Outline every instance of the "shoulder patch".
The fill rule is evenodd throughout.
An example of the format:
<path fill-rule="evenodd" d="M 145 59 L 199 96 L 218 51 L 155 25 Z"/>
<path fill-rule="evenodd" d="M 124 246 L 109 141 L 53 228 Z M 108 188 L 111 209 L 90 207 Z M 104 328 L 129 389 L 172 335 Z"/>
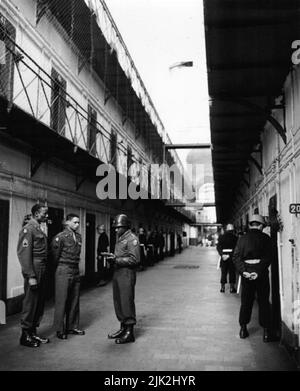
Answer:
<path fill-rule="evenodd" d="M 29 246 L 28 240 L 26 239 L 24 239 L 22 243 L 22 246 L 26 248 L 27 247 Z"/>
<path fill-rule="evenodd" d="M 59 241 L 59 237 L 56 237 L 55 240 L 57 243 Z"/>
<path fill-rule="evenodd" d="M 137 239 L 134 239 L 133 241 L 133 245 L 136 246 L 138 243 Z"/>
<path fill-rule="evenodd" d="M 23 229 L 23 233 L 25 233 L 25 234 L 29 231 L 26 229 L 27 228 Z"/>

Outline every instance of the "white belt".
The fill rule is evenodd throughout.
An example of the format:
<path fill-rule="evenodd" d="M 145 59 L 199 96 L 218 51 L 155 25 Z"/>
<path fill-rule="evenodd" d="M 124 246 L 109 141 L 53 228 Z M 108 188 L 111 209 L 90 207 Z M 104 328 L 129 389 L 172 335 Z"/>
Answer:
<path fill-rule="evenodd" d="M 243 261 L 246 263 L 249 264 L 256 264 L 260 263 L 261 260 L 259 259 L 248 259 Z"/>
<path fill-rule="evenodd" d="M 139 245 L 144 247 L 145 245 L 140 243 L 141 244 Z"/>
<path fill-rule="evenodd" d="M 224 249 L 223 248 L 222 253 L 232 253 L 233 249 Z"/>
<path fill-rule="evenodd" d="M 148 247 L 154 247 L 154 245 L 152 244 L 148 244 Z"/>

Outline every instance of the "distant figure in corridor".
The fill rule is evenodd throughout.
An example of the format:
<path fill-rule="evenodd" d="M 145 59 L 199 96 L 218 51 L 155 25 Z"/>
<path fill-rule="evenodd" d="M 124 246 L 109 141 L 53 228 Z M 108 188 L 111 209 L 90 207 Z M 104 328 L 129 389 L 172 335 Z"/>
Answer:
<path fill-rule="evenodd" d="M 272 260 L 272 249 L 270 237 L 262 231 L 265 224 L 264 219 L 261 215 L 255 214 L 249 220 L 249 231 L 244 235 L 239 238 L 233 256 L 233 261 L 239 273 L 242 277 L 241 285 L 242 287 L 240 312 L 239 316 L 240 330 L 240 338 L 246 338 L 250 335 L 247 329 L 247 324 L 250 323 L 253 304 L 256 293 L 259 309 L 259 323 L 264 328 L 263 337 L 263 342 L 271 342 L 277 339 L 271 333 L 271 313 L 269 299 L 270 289 L 268 272 L 268 268 Z"/>
<path fill-rule="evenodd" d="M 227 224 L 224 235 L 220 235 L 217 246 L 217 250 L 221 258 L 220 264 L 221 272 L 221 281 L 220 279 L 221 287 L 220 292 L 225 293 L 225 285 L 227 282 L 227 275 L 229 272 L 230 293 L 236 293 L 235 282 L 236 284 L 236 272 L 235 267 L 232 260 L 233 251 L 236 245 L 238 237 L 234 233 L 234 226 L 231 224 Z"/>

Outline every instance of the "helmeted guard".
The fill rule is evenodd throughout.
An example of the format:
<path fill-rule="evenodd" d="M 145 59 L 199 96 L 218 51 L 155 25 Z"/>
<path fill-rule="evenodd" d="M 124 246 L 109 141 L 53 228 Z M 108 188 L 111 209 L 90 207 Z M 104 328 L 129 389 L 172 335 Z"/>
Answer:
<path fill-rule="evenodd" d="M 140 246 L 140 266 L 139 271 L 140 269 L 142 271 L 146 269 L 146 265 L 147 249 L 147 240 L 143 226 L 139 228 L 139 233 L 138 237 Z"/>
<path fill-rule="evenodd" d="M 79 266 L 82 241 L 81 235 L 77 231 L 80 222 L 78 214 L 70 214 L 66 216 L 65 229 L 54 237 L 51 247 L 54 261 L 57 265 L 55 276 L 55 301 L 54 326 L 58 339 L 67 339 L 67 334 L 84 335 L 84 331 L 79 329 L 79 309 L 80 281 Z"/>
<path fill-rule="evenodd" d="M 114 264 L 113 287 L 113 294 L 115 313 L 121 325 L 120 330 L 114 333 L 108 335 L 108 339 L 115 339 L 116 344 L 122 344 L 135 341 L 133 330 L 134 326 L 136 323 L 136 312 L 134 299 L 135 297 L 136 269 L 140 262 L 140 244 L 137 237 L 132 233 L 127 215 L 121 214 L 116 216 L 113 223 L 113 227 L 116 230 L 117 238 L 114 255 L 113 256 L 106 258 Z"/>
<path fill-rule="evenodd" d="M 220 292 L 225 292 L 225 285 L 227 282 L 227 275 L 229 272 L 230 293 L 236 293 L 235 282 L 236 284 L 236 271 L 232 259 L 233 252 L 237 242 L 237 237 L 234 233 L 234 226 L 231 224 L 227 224 L 226 227 L 225 233 L 219 237 L 217 246 L 217 250 L 221 258 L 220 262 L 221 274 L 221 281 L 220 279 L 221 287 Z"/>
<path fill-rule="evenodd" d="M 272 249 L 270 237 L 261 231 L 265 225 L 264 218 L 260 215 L 255 214 L 249 220 L 249 231 L 244 235 L 239 238 L 233 255 L 233 261 L 241 277 L 241 284 L 242 288 L 239 321 L 241 327 L 240 332 L 240 338 L 245 338 L 249 336 L 247 325 L 250 321 L 255 294 L 257 295 L 259 310 L 259 323 L 264 328 L 263 341 L 268 342 L 276 340 L 271 331 L 271 313 L 269 299 L 270 287 L 269 283 L 268 268 L 272 260 Z"/>
<path fill-rule="evenodd" d="M 21 319 L 21 324 L 22 332 L 20 340 L 20 344 L 29 347 L 37 347 L 42 343 L 48 343 L 49 339 L 44 337 L 38 336 L 36 330 L 39 326 L 44 312 L 44 308 L 46 288 L 47 256 L 48 256 L 47 241 L 47 236 L 41 228 L 41 223 L 46 222 L 48 209 L 44 204 L 36 204 L 31 208 L 32 217 L 23 227 L 19 234 L 17 249 L 18 258 L 21 265 L 24 282 L 24 295 Z"/>

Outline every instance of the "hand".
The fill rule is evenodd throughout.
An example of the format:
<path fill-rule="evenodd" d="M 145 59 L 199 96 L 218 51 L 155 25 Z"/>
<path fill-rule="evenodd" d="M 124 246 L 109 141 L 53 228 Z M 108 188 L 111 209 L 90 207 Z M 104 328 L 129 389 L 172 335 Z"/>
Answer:
<path fill-rule="evenodd" d="M 30 287 L 33 289 L 37 289 L 38 284 L 36 278 L 29 278 L 28 282 Z"/>
<path fill-rule="evenodd" d="M 229 258 L 229 255 L 225 254 L 223 255 L 222 256 L 222 260 L 225 261 Z"/>
<path fill-rule="evenodd" d="M 248 279 L 250 278 L 251 274 L 248 272 L 244 272 L 242 273 L 243 277 L 244 277 Z"/>
<path fill-rule="evenodd" d="M 253 280 L 257 279 L 258 275 L 256 272 L 252 272 L 250 275 L 250 278 L 248 279 Z"/>

